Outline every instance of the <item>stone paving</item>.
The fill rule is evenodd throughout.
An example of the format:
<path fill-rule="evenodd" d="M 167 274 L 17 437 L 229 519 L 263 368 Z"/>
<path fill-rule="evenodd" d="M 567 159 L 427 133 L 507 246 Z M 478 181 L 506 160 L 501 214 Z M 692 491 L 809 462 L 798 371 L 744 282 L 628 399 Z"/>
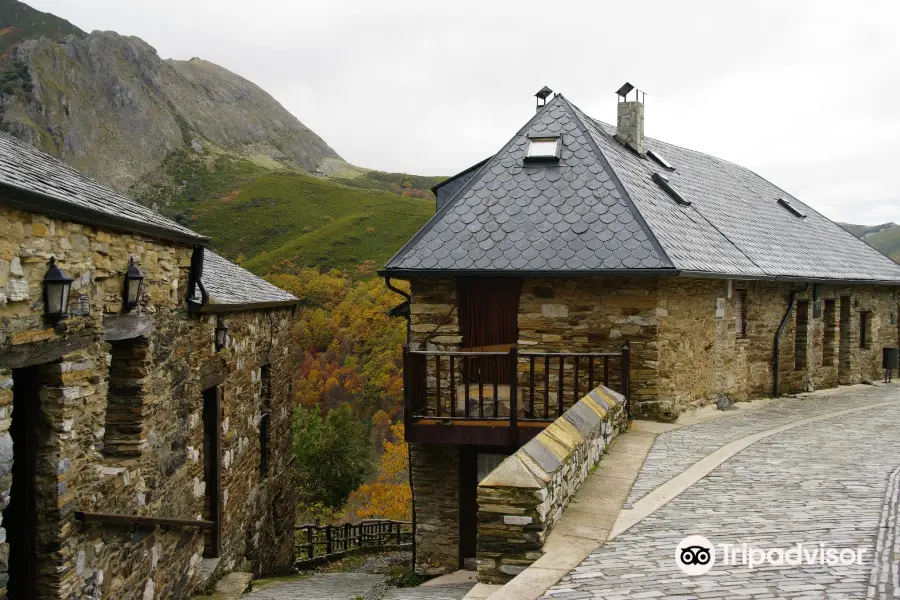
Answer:
<path fill-rule="evenodd" d="M 357 598 L 378 598 L 380 594 L 380 587 L 385 578 L 381 575 L 354 573 L 335 573 L 333 574 L 315 574 L 310 577 L 264 588 L 244 595 L 241 599 L 252 600 L 353 600 Z"/>
<path fill-rule="evenodd" d="M 450 584 L 444 585 L 422 586 L 411 588 L 391 588 L 382 596 L 382 600 L 461 600 L 469 591 L 474 585 L 470 583 L 464 584 Z"/>
<path fill-rule="evenodd" d="M 861 406 L 873 402 L 871 394 L 877 394 L 872 387 L 860 385 L 790 398 L 786 398 L 766 406 L 753 409 L 737 409 L 719 419 L 672 431 L 658 437 L 637 480 L 632 489 L 627 502 L 633 503 L 704 457 L 731 441 L 794 421 L 824 413 Z"/>
<path fill-rule="evenodd" d="M 795 420 L 844 409 L 890 401 L 897 403 L 807 424 L 767 437 L 733 456 L 688 490 L 595 552 L 543 596 L 555 600 L 600 600 L 718 598 L 751 599 L 776 598 L 892 598 L 899 591 L 900 537 L 897 533 L 897 506 L 900 483 L 900 386 L 890 386 L 842 388 L 837 394 L 792 400 L 660 435 L 647 463 L 642 495 L 682 471 L 692 463 L 732 440 Z M 722 565 L 721 547 L 714 567 L 707 575 L 687 576 L 675 565 L 675 546 L 687 535 L 704 535 L 714 544 L 746 544 L 764 549 L 793 547 L 799 542 L 815 549 L 820 542 L 832 547 L 867 548 L 862 564 L 745 567 Z"/>

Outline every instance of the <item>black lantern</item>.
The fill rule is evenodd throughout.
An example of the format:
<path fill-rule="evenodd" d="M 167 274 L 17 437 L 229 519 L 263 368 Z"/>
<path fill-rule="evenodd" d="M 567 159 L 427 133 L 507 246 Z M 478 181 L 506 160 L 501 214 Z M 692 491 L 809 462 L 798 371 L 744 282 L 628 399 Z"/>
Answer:
<path fill-rule="evenodd" d="M 43 280 L 45 313 L 49 320 L 55 323 L 66 316 L 68 309 L 70 290 L 72 279 L 68 277 L 64 271 L 57 267 L 55 257 L 51 257 L 48 269 Z"/>
<path fill-rule="evenodd" d="M 123 298 L 125 310 L 129 311 L 133 309 L 138 305 L 141 294 L 144 275 L 134 263 L 133 257 L 131 257 L 124 281 Z"/>
<path fill-rule="evenodd" d="M 220 315 L 217 319 L 215 334 L 215 344 L 216 352 L 226 347 L 228 338 L 227 333 L 228 329 Z"/>

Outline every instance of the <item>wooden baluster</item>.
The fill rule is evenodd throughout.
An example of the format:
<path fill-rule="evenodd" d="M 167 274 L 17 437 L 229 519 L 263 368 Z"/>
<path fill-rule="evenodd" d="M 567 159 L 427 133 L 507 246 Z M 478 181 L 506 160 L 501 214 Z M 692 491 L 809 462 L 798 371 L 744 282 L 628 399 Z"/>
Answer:
<path fill-rule="evenodd" d="M 435 355 L 435 362 L 436 384 L 436 413 L 437 417 L 441 417 L 441 366 L 440 355 Z"/>
<path fill-rule="evenodd" d="M 579 357 L 574 355 L 574 369 L 573 388 L 574 386 L 573 395 L 573 406 L 580 400 L 579 395 Z"/>
<path fill-rule="evenodd" d="M 456 415 L 456 409 L 457 397 L 454 364 L 454 358 L 451 354 L 449 358 L 450 362 L 449 366 L 450 388 L 451 396 L 450 403 L 450 416 L 453 417 Z"/>
<path fill-rule="evenodd" d="M 510 419 L 511 441 L 513 446 L 518 448 L 519 442 L 518 419 L 517 366 L 518 355 L 516 346 L 509 350 L 510 372 Z"/>
<path fill-rule="evenodd" d="M 351 530 L 352 526 L 350 523 L 346 523 L 344 530 L 344 550 L 349 549 L 351 544 L 352 538 Z"/>
<path fill-rule="evenodd" d="M 544 408 L 543 419 L 549 419 L 549 395 L 550 373 L 550 357 L 545 355 L 544 374 L 545 383 L 544 390 Z"/>
<path fill-rule="evenodd" d="M 535 418 L 534 408 L 535 392 L 535 357 L 530 355 L 529 360 L 530 369 L 529 384 L 530 395 L 529 412 L 529 418 Z"/>
<path fill-rule="evenodd" d="M 399 522 L 395 524 L 397 529 L 396 538 L 396 542 L 398 546 L 401 545 L 401 525 Z"/>
<path fill-rule="evenodd" d="M 308 554 L 308 559 L 312 559 L 314 555 L 313 532 L 312 527 L 307 527 L 307 532 Z"/>
<path fill-rule="evenodd" d="M 471 356 L 467 356 L 463 358 L 465 367 L 463 374 L 464 396 L 464 416 L 469 418 L 470 390 L 470 386 L 469 384 L 471 372 Z"/>
<path fill-rule="evenodd" d="M 588 393 L 594 389 L 594 357 L 590 355 L 588 363 L 589 362 L 588 368 L 589 370 L 589 388 Z"/>
<path fill-rule="evenodd" d="M 565 355 L 561 354 L 559 360 L 559 378 L 557 410 L 557 417 L 561 416 L 564 411 L 564 365 Z"/>
<path fill-rule="evenodd" d="M 501 368 L 500 358 L 498 355 L 493 357 L 493 371 L 494 375 L 493 380 L 493 402 L 494 408 L 493 415 L 495 419 L 499 416 L 499 372 Z"/>
<path fill-rule="evenodd" d="M 332 552 L 332 532 L 331 525 L 326 525 L 325 531 L 326 535 L 326 555 L 330 555 Z"/>
<path fill-rule="evenodd" d="M 604 377 L 603 381 L 604 381 L 603 385 L 609 388 L 609 356 L 604 356 Z"/>
<path fill-rule="evenodd" d="M 478 379 L 479 409 L 479 418 L 482 419 L 484 418 L 484 398 L 483 391 L 484 359 L 480 358 L 478 361 L 479 368 Z"/>

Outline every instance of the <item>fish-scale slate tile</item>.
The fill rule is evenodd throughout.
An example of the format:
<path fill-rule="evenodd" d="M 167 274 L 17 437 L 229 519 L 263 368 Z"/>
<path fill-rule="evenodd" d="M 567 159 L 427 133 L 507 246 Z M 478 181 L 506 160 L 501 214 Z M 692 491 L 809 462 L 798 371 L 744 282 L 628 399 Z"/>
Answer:
<path fill-rule="evenodd" d="M 111 216 L 133 222 L 137 225 L 150 225 L 168 230 L 181 235 L 195 238 L 200 242 L 207 241 L 204 237 L 88 177 L 72 167 L 6 134 L 0 133 L 0 186 L 7 186 L 35 194 L 43 195 L 77 208 L 101 212 Z"/>
<path fill-rule="evenodd" d="M 455 194 L 416 237 L 389 262 L 385 272 L 487 271 L 497 273 L 663 269 L 741 277 L 785 277 L 869 281 L 900 282 L 900 265 L 750 170 L 721 159 L 648 138 L 645 143 L 676 168 L 670 172 L 648 157 L 641 157 L 614 139 L 615 128 L 588 117 L 559 94 Z M 529 135 L 561 135 L 563 146 L 559 165 L 523 163 Z M 667 175 L 670 184 L 690 205 L 677 204 L 652 178 L 656 172 Z M 779 197 L 788 200 L 807 215 L 806 219 L 797 217 L 778 204 Z"/>
<path fill-rule="evenodd" d="M 388 265 L 387 270 L 445 271 L 533 272 L 671 268 L 671 263 L 653 241 L 641 220 L 597 156 L 589 135 L 571 110 L 559 99 L 551 102 L 499 153 L 484 165 L 472 179 Z M 562 145 L 559 163 L 524 163 L 530 135 L 561 135 Z"/>
<path fill-rule="evenodd" d="M 226 305 L 233 304 L 237 305 L 265 303 L 299 301 L 296 297 L 209 250 L 204 250 L 204 263 L 202 280 L 209 295 L 211 304 Z"/>

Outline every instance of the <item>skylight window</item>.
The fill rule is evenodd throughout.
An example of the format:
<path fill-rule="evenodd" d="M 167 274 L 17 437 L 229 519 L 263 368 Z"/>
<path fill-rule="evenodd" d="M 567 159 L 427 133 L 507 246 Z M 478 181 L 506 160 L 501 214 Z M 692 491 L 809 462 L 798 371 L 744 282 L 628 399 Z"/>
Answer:
<path fill-rule="evenodd" d="M 652 180 L 656 183 L 677 203 L 684 206 L 689 206 L 693 203 L 686 199 L 676 190 L 672 186 L 669 182 L 669 179 L 666 175 L 656 172 L 652 176 Z"/>
<path fill-rule="evenodd" d="M 780 205 L 796 216 L 800 218 L 806 218 L 807 215 L 789 201 L 783 198 L 779 198 L 777 201 Z"/>
<path fill-rule="evenodd" d="M 671 165 L 668 161 L 655 151 L 651 150 L 647 152 L 648 157 L 649 156 L 661 166 L 665 169 L 670 171 L 674 171 L 675 167 Z"/>
<path fill-rule="evenodd" d="M 542 162 L 558 161 L 560 156 L 560 149 L 561 143 L 559 137 L 535 137 L 530 139 L 525 158 L 526 161 Z"/>

